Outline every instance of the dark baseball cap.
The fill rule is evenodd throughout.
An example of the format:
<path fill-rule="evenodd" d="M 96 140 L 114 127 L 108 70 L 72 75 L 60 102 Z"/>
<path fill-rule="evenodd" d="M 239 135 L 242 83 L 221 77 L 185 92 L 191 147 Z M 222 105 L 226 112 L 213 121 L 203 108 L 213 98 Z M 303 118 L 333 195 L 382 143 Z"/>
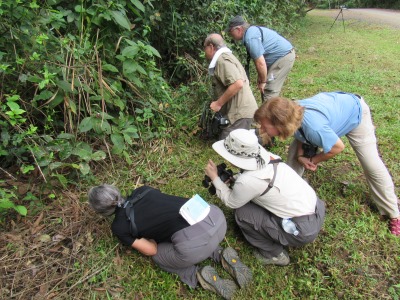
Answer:
<path fill-rule="evenodd" d="M 230 20 L 230 21 L 225 31 L 228 32 L 233 28 L 237 26 L 240 26 L 246 23 L 246 22 L 242 16 L 238 15 L 234 17 Z"/>

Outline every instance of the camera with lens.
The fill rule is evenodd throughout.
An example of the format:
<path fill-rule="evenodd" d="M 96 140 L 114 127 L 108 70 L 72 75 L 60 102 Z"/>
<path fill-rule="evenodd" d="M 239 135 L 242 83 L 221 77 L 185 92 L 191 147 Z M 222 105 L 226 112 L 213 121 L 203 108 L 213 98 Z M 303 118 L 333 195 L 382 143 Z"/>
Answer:
<path fill-rule="evenodd" d="M 316 155 L 318 150 L 318 146 L 315 146 L 311 144 L 305 143 L 303 143 L 302 146 L 303 152 L 303 156 L 307 158 L 311 158 L 315 156 Z"/>
<path fill-rule="evenodd" d="M 214 119 L 214 123 L 215 121 L 218 125 L 223 127 L 229 125 L 230 122 L 229 119 L 225 118 L 221 113 L 217 112 L 216 114 L 215 112 Z"/>
<path fill-rule="evenodd" d="M 230 184 L 230 189 L 234 183 L 233 172 L 232 170 L 228 169 L 225 163 L 220 163 L 222 164 L 217 165 L 217 171 L 218 175 L 220 178 L 224 183 L 229 182 Z M 206 175 L 205 174 L 203 182 L 202 183 L 205 188 L 208 188 L 208 190 L 211 195 L 215 195 L 216 191 L 215 187 L 212 183 L 212 181 L 210 177 Z"/>

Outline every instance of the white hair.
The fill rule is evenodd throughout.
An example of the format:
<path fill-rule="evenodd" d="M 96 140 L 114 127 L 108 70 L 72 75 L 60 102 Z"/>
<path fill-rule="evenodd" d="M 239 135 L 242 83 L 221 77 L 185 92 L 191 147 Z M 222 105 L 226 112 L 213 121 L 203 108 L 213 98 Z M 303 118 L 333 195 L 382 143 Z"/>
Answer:
<path fill-rule="evenodd" d="M 105 184 L 99 186 L 93 187 L 88 191 L 89 204 L 93 210 L 97 211 L 96 212 L 105 216 L 109 216 L 113 214 L 117 206 L 122 206 L 125 200 L 121 195 L 120 191 L 114 186 Z"/>

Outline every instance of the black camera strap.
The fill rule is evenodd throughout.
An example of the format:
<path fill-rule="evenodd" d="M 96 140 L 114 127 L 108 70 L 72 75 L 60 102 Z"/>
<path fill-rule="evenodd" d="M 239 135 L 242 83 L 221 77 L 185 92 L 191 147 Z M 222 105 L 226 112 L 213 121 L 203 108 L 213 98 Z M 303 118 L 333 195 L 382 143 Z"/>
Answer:
<path fill-rule="evenodd" d="M 306 143 L 315 147 L 317 147 L 311 143 L 306 137 L 302 128 L 301 126 L 299 129 L 298 129 L 300 133 L 306 141 Z"/>
<path fill-rule="evenodd" d="M 274 160 L 270 160 L 269 164 L 273 164 L 273 167 L 274 173 L 273 177 L 269 183 L 267 189 L 259 196 L 262 196 L 268 192 L 274 186 L 274 182 L 277 174 L 277 167 L 280 162 L 284 162 L 280 159 L 276 159 Z"/>
<path fill-rule="evenodd" d="M 125 210 L 126 216 L 128 221 L 130 221 L 130 230 L 132 235 L 135 236 L 138 234 L 136 225 L 134 221 L 134 213 L 133 206 L 140 200 L 149 192 L 154 189 L 150 187 L 146 186 L 145 186 L 141 192 L 136 194 L 135 196 L 130 199 L 126 201 L 123 207 Z"/>

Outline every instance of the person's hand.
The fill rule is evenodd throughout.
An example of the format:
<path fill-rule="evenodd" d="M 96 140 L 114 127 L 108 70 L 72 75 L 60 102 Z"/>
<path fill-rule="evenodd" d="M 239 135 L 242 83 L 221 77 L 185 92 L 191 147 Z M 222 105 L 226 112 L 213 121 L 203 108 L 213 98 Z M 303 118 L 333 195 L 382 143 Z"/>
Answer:
<path fill-rule="evenodd" d="M 219 101 L 213 101 L 212 103 L 211 101 L 210 108 L 210 109 L 214 111 L 215 112 L 221 111 L 219 110 L 223 107 L 217 102 Z"/>
<path fill-rule="evenodd" d="M 218 172 L 217 167 L 214 162 L 210 159 L 208 162 L 207 166 L 206 164 L 205 172 L 208 177 L 210 177 L 211 180 L 214 180 L 217 176 L 218 178 Z"/>
<path fill-rule="evenodd" d="M 301 163 L 306 170 L 315 171 L 316 171 L 317 167 L 317 164 L 314 164 L 310 158 L 304 157 L 299 157 L 298 159 L 299 163 Z"/>
<path fill-rule="evenodd" d="M 261 82 L 263 83 L 258 83 L 257 87 L 258 89 L 261 93 L 262 94 L 264 94 L 264 90 L 266 83 L 265 83 Z"/>

